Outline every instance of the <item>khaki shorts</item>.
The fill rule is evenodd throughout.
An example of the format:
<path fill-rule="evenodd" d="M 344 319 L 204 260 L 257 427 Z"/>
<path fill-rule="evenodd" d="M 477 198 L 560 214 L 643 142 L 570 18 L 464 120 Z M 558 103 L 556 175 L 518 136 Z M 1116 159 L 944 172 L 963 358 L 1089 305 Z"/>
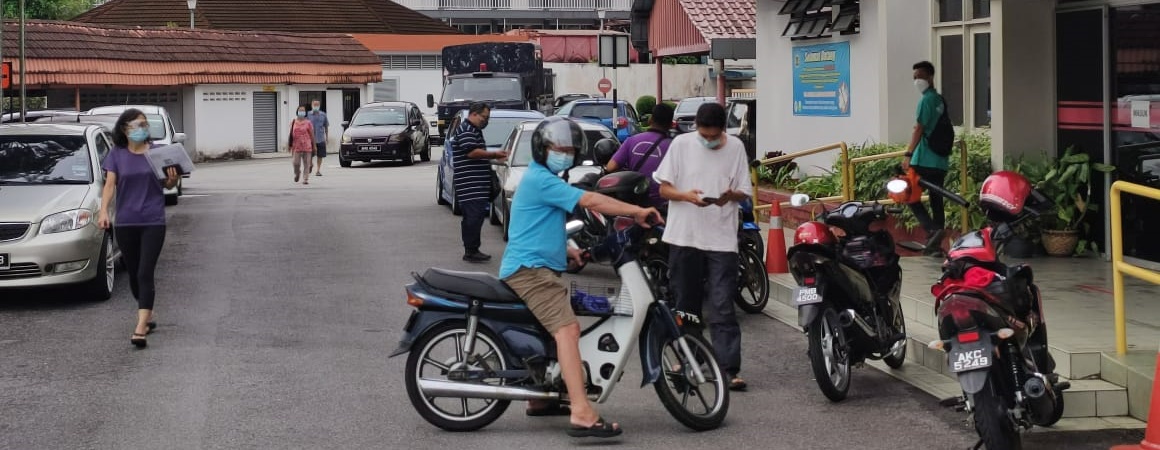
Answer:
<path fill-rule="evenodd" d="M 521 268 L 516 273 L 504 280 L 520 297 L 528 306 L 531 311 L 549 333 L 554 334 L 561 328 L 578 322 L 572 309 L 569 294 L 569 289 L 560 280 L 560 275 L 547 268 Z"/>

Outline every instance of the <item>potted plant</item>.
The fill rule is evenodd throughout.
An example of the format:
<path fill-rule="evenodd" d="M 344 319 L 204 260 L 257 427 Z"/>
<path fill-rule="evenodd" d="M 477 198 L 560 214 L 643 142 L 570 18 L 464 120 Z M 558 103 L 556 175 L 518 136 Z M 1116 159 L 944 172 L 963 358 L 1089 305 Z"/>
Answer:
<path fill-rule="evenodd" d="M 1036 187 L 1055 203 L 1056 207 L 1053 214 L 1047 214 L 1041 217 L 1042 242 L 1048 254 L 1055 256 L 1065 256 L 1082 254 L 1089 249 L 1095 250 L 1095 243 L 1090 243 L 1085 239 L 1090 227 L 1084 220 L 1087 213 L 1098 211 L 1097 205 L 1090 203 L 1091 189 L 1090 181 L 1094 172 L 1110 173 L 1114 170 L 1114 166 L 1091 162 L 1088 154 L 1075 152 L 1070 146 L 1062 156 L 1055 161 L 1043 179 Z"/>

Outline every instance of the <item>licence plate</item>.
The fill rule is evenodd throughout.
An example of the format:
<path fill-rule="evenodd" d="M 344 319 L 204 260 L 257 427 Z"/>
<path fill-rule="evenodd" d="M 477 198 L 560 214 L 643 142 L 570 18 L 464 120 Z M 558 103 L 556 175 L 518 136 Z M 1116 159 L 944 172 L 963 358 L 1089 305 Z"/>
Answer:
<path fill-rule="evenodd" d="M 987 368 L 992 365 L 992 354 L 989 346 L 984 342 L 980 341 L 967 344 L 956 344 L 951 350 L 948 356 L 948 361 L 952 372 L 957 373 L 967 371 Z"/>
<path fill-rule="evenodd" d="M 6 253 L 0 253 L 0 270 L 6 270 L 10 268 L 10 255 Z"/>
<path fill-rule="evenodd" d="M 376 152 L 380 151 L 379 146 L 369 145 L 358 146 L 358 151 L 361 152 Z"/>
<path fill-rule="evenodd" d="M 796 304 L 801 305 L 820 303 L 822 300 L 821 296 L 817 293 L 817 287 L 799 287 L 794 289 L 793 297 Z"/>

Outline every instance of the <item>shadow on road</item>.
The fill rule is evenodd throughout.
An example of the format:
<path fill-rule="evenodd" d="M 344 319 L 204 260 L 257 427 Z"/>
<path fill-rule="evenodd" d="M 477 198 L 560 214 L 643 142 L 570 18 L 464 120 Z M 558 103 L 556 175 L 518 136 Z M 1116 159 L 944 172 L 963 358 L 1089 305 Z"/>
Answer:
<path fill-rule="evenodd" d="M 54 288 L 6 290 L 0 291 L 0 311 L 37 311 L 60 310 L 82 310 L 98 307 L 102 302 L 86 300 L 84 296 L 75 287 L 52 287 Z"/>

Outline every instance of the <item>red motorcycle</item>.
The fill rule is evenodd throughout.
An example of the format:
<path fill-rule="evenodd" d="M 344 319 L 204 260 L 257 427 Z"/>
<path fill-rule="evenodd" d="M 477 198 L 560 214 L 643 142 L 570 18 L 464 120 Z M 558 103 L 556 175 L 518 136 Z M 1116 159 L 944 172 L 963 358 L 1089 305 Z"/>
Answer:
<path fill-rule="evenodd" d="M 979 205 L 986 215 L 989 224 L 982 229 L 965 234 L 953 243 L 942 266 L 942 275 L 932 287 L 940 339 L 930 342 L 930 348 L 946 350 L 950 372 L 955 373 L 963 391 L 963 396 L 944 400 L 944 404 L 970 412 L 981 441 L 974 448 L 985 445 L 988 450 L 1021 449 L 1020 431 L 1035 426 L 1051 426 L 1059 420 L 1063 412 L 1063 392 L 1071 386 L 1054 372 L 1055 364 L 1048 350 L 1047 332 L 1040 292 L 1034 282 L 1031 267 L 1025 264 L 1009 266 L 1000 261 L 999 252 L 1015 235 L 1014 229 L 1019 223 L 1052 209 L 1052 202 L 1032 187 L 1026 178 L 1016 172 L 1000 171 L 989 176 L 982 184 Z M 887 189 L 893 194 L 902 196 L 918 180 L 912 176 L 892 181 Z M 965 206 L 966 200 L 953 195 L 945 197 Z M 921 244 L 907 243 L 906 248 L 922 250 Z"/>

